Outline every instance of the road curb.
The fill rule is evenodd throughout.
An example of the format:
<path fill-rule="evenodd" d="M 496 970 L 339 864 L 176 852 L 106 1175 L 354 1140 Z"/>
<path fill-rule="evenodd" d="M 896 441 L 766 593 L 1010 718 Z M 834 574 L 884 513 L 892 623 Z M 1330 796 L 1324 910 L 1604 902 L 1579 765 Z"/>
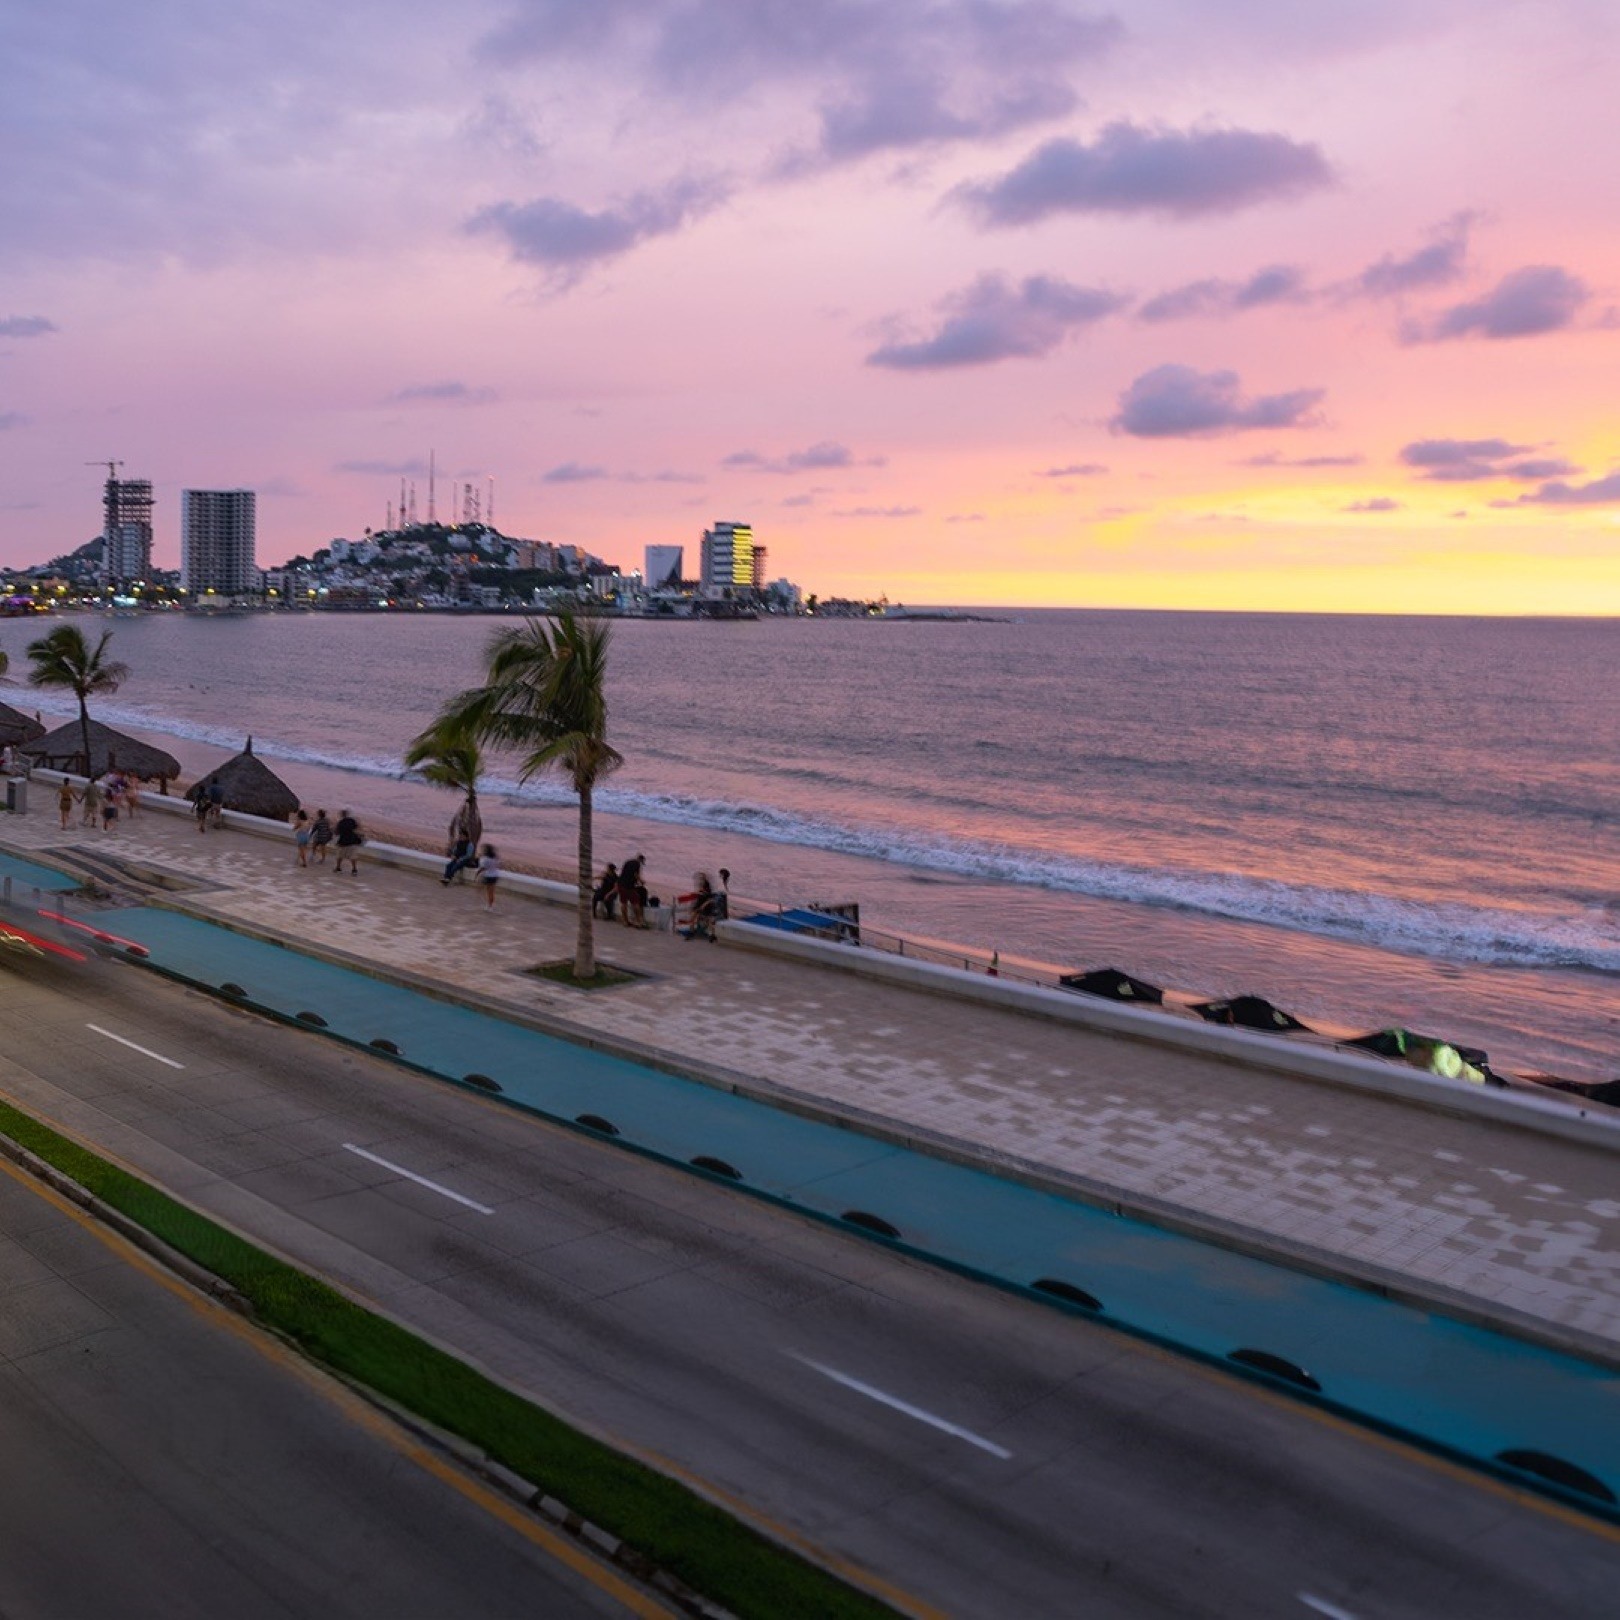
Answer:
<path fill-rule="evenodd" d="M 133 1244 L 191 1286 L 244 1318 L 256 1319 L 251 1303 L 229 1284 L 166 1243 L 141 1224 L 106 1203 L 81 1184 L 0 1131 L 0 1154 Z M 146 1178 L 126 1169 L 125 1173 L 144 1183 Z M 105 1150 L 86 1148 L 107 1159 Z M 65 1135 L 54 1125 L 49 1128 Z"/>

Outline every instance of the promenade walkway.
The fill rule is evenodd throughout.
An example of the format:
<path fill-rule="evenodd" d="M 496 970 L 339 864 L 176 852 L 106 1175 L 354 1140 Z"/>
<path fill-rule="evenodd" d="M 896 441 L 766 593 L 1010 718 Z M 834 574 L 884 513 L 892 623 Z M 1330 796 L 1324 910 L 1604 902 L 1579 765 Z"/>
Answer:
<path fill-rule="evenodd" d="M 1533 1327 L 1558 1344 L 1620 1357 L 1620 1150 L 1317 1084 L 1224 1059 L 1122 1038 L 739 949 L 598 924 L 599 954 L 645 976 L 589 996 L 522 971 L 572 952 L 573 911 L 504 891 L 491 912 L 478 892 L 362 857 L 360 876 L 296 867 L 292 847 L 236 830 L 198 835 L 188 819 L 147 811 L 106 835 L 76 825 L 62 832 L 36 781 L 34 813 L 0 820 L 0 846 L 25 855 L 77 848 L 132 859 L 193 886 L 164 897 L 183 909 L 373 963 L 668 1054 L 673 1062 L 750 1077 L 814 1105 L 876 1117 L 981 1156 L 1176 1212 L 1202 1227 L 1415 1292 L 1460 1309 Z"/>

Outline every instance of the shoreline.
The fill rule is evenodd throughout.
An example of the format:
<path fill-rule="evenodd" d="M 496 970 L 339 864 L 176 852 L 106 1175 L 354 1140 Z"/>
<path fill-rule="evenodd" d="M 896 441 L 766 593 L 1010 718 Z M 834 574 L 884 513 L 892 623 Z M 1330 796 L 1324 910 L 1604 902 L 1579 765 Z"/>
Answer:
<path fill-rule="evenodd" d="M 872 838 L 871 847 L 796 841 L 794 817 L 818 817 L 808 800 L 778 815 L 737 786 L 738 765 L 715 786 L 725 802 L 708 803 L 691 771 L 656 740 L 633 738 L 648 763 L 627 773 L 617 809 L 596 808 L 594 867 L 645 850 L 650 889 L 666 899 L 691 888 L 694 871 L 731 868 L 733 893 L 770 908 L 859 901 L 864 926 L 984 959 L 996 951 L 1013 972 L 1020 961 L 1056 974 L 1111 966 L 1202 1000 L 1258 993 L 1311 1024 L 1371 1029 L 1400 1025 L 1485 1050 L 1503 1071 L 1546 1072 L 1594 1084 L 1615 1078 L 1619 1026 L 1595 970 L 1570 964 L 1485 962 L 1236 913 L 1022 880 L 1006 871 L 957 869 L 908 859 L 905 839 Z M 238 751 L 251 728 L 264 760 L 310 810 L 351 805 L 373 834 L 440 856 L 455 796 L 407 777 L 392 761 L 393 738 L 441 677 L 450 681 L 472 637 L 421 641 L 430 681 L 402 686 L 371 722 L 331 699 L 343 683 L 346 655 L 324 664 L 312 650 L 269 661 L 263 691 L 215 681 L 207 661 L 229 651 L 189 625 L 173 647 L 200 650 L 203 663 L 170 664 L 169 688 L 136 720 L 115 712 L 139 694 L 134 684 L 95 716 L 176 754 L 188 782 Z M 539 797 L 498 784 L 481 793 L 487 832 L 509 869 L 572 883 L 576 830 L 573 797 L 554 776 L 536 780 Z M 25 687 L 14 667 L 4 695 L 31 712 L 46 695 Z M 296 713 L 285 743 L 299 758 L 265 751 L 283 712 Z M 370 637 L 340 645 L 364 653 Z M 315 648 L 307 636 L 287 647 Z M 753 791 L 770 799 L 768 781 Z"/>

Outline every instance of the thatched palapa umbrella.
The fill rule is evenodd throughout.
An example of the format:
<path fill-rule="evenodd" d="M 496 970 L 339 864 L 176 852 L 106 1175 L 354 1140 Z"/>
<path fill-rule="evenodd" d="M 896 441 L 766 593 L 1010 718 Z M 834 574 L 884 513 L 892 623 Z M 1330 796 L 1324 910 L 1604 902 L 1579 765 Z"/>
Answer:
<path fill-rule="evenodd" d="M 143 780 L 158 781 L 166 794 L 168 782 L 180 774 L 180 763 L 171 755 L 92 719 L 88 724 L 90 751 L 88 776 L 97 777 L 115 768 Z M 76 719 L 22 746 L 18 750 L 45 768 L 76 772 L 82 768 L 83 756 L 80 721 Z"/>
<path fill-rule="evenodd" d="M 45 735 L 46 728 L 31 716 L 0 701 L 0 747 L 7 746 L 16 747 L 33 741 Z"/>
<path fill-rule="evenodd" d="M 300 800 L 290 788 L 254 755 L 250 735 L 244 750 L 199 780 L 190 791 L 191 795 L 206 794 L 211 783 L 219 782 L 224 808 L 274 820 L 286 821 L 299 806 Z"/>

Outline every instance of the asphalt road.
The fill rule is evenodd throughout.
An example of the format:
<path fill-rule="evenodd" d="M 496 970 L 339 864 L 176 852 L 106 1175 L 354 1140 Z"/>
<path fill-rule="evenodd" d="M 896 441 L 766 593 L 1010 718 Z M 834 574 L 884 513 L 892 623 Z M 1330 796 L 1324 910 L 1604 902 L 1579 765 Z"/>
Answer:
<path fill-rule="evenodd" d="M 285 1620 L 289 1617 L 596 1616 L 667 1612 L 513 1509 L 258 1332 L 182 1285 L 39 1184 L 0 1160 L 0 1613 L 8 1620 L 84 1620 L 93 1616 Z"/>
<path fill-rule="evenodd" d="M 141 1168 L 186 1198 L 432 1334 L 554 1407 L 697 1478 L 764 1521 L 874 1575 L 916 1608 L 979 1616 L 1149 1616 L 1582 1617 L 1613 1613 L 1620 1535 L 1572 1514 L 1311 1413 L 1291 1401 L 1146 1348 L 1107 1329 L 963 1280 L 721 1188 L 166 984 L 127 966 L 76 975 L 41 964 L 6 971 L 0 1090 Z"/>

